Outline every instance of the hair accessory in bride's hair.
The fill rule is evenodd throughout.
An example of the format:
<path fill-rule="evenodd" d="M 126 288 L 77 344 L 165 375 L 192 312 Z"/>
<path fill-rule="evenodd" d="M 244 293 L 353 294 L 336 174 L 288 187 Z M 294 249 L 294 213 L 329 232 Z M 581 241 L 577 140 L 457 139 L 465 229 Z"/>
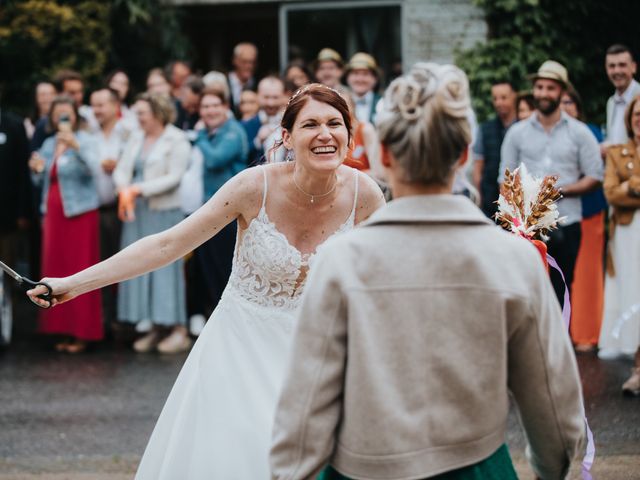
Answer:
<path fill-rule="evenodd" d="M 559 176 L 546 176 L 541 179 L 533 177 L 527 170 L 524 164 L 522 164 L 512 172 L 507 169 L 505 173 L 504 181 L 500 189 L 500 195 L 498 201 L 498 211 L 495 216 L 496 221 L 505 229 L 531 240 L 538 239 L 548 240 L 548 233 L 556 228 L 560 220 L 556 202 L 563 196 L 555 185 Z"/>
<path fill-rule="evenodd" d="M 301 95 L 309 91 L 313 87 L 321 87 L 331 91 L 338 95 L 344 99 L 341 93 L 337 90 L 326 85 L 319 83 L 312 83 L 303 86 L 297 89 L 291 97 L 287 103 L 286 108 L 288 108 L 292 101 Z"/>

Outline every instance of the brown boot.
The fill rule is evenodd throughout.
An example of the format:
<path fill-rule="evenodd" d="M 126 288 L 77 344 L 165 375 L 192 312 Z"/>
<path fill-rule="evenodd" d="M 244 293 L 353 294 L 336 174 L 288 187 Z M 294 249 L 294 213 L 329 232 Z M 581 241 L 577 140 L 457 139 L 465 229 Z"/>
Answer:
<path fill-rule="evenodd" d="M 623 385 L 622 388 L 624 394 L 636 396 L 640 395 L 640 367 L 633 367 L 631 375 Z"/>

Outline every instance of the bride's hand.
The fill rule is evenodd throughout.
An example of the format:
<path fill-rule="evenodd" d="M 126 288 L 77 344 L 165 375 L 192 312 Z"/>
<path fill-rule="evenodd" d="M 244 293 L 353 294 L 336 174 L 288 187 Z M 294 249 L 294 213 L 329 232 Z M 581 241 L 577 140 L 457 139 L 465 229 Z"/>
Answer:
<path fill-rule="evenodd" d="M 66 278 L 43 278 L 40 282 L 45 283 L 51 287 L 52 293 L 52 298 L 51 307 L 58 305 L 74 298 L 78 294 L 73 292 L 71 282 Z M 43 285 L 39 285 L 25 292 L 31 301 L 44 308 L 49 307 L 49 303 L 45 300 L 38 298 L 38 295 L 45 294 L 48 292 L 47 288 Z"/>

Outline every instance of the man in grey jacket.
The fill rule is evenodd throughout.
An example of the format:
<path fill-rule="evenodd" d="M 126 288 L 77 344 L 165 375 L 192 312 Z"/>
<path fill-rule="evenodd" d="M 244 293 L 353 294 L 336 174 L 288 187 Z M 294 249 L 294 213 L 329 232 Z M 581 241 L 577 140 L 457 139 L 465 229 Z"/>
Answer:
<path fill-rule="evenodd" d="M 466 114 L 469 103 L 467 77 L 456 67 L 417 63 L 410 74 L 392 82 L 377 122 L 394 201 L 371 216 L 364 226 L 328 241 L 315 259 L 299 315 L 290 366 L 275 417 L 271 461 L 274 480 L 314 479 L 328 463 L 324 479 L 424 479 L 447 473 L 449 478 L 517 479 L 505 445 L 510 392 L 516 401 L 529 444 L 529 460 L 537 476 L 544 480 L 564 479 L 585 431 L 580 384 L 572 348 L 546 271 L 535 248 L 527 241 L 498 229 L 465 197 L 450 195 L 456 169 L 465 163 L 471 136 Z"/>

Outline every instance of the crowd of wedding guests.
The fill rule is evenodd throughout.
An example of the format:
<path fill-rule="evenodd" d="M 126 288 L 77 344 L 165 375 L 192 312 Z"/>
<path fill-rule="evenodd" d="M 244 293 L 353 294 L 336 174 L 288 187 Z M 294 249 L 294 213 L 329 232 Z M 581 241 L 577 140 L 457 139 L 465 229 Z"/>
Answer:
<path fill-rule="evenodd" d="M 32 276 L 57 277 L 68 275 L 107 257 L 140 238 L 167 229 L 200 207 L 228 180 L 241 171 L 262 162 L 293 161 L 293 153 L 280 147 L 282 113 L 293 92 L 311 82 L 322 83 L 341 92 L 353 111 L 353 143 L 346 164 L 370 174 L 385 189 L 385 173 L 380 161 L 380 143 L 374 126 L 385 78 L 373 55 L 359 51 L 346 62 L 339 52 L 325 47 L 310 64 L 294 59 L 282 73 L 256 78 L 259 51 L 252 43 L 240 43 L 234 48 L 230 72 L 195 73 L 188 62 L 176 61 L 148 72 L 145 91 L 134 97 L 126 70 L 113 70 L 100 87 L 88 93 L 81 74 L 67 70 L 35 85 L 33 114 L 24 120 L 2 110 L 0 125 L 0 203 L 0 258 L 10 263 L 15 257 L 15 232 L 30 231 Z M 605 69 L 615 91 L 606 104 L 606 130 L 586 121 L 580 97 L 563 65 L 549 59 L 530 78 L 530 91 L 517 92 L 511 79 L 501 79 L 491 89 L 495 116 L 477 126 L 472 146 L 473 162 L 456 183 L 457 192 L 471 196 L 488 217 L 495 215 L 500 183 L 506 167 L 512 170 L 523 162 L 535 176 L 556 175 L 563 197 L 559 202 L 562 224 L 550 237 L 547 247 L 564 272 L 564 280 L 552 271 L 551 278 L 560 303 L 565 302 L 565 283 L 569 285 L 572 311 L 571 336 L 577 352 L 596 352 L 603 359 L 635 355 L 635 367 L 623 390 L 640 395 L 640 219 L 635 219 L 640 203 L 640 158 L 636 147 L 640 139 L 640 84 L 633 79 L 637 68 L 630 48 L 614 44 L 605 53 Z M 76 353 L 103 339 L 106 330 L 119 323 L 133 324 L 140 337 L 132 345 L 137 352 L 179 353 L 188 350 L 220 298 L 230 274 L 237 227 L 234 222 L 186 258 L 160 270 L 41 312 L 38 331 L 56 336 L 55 350 Z"/>

